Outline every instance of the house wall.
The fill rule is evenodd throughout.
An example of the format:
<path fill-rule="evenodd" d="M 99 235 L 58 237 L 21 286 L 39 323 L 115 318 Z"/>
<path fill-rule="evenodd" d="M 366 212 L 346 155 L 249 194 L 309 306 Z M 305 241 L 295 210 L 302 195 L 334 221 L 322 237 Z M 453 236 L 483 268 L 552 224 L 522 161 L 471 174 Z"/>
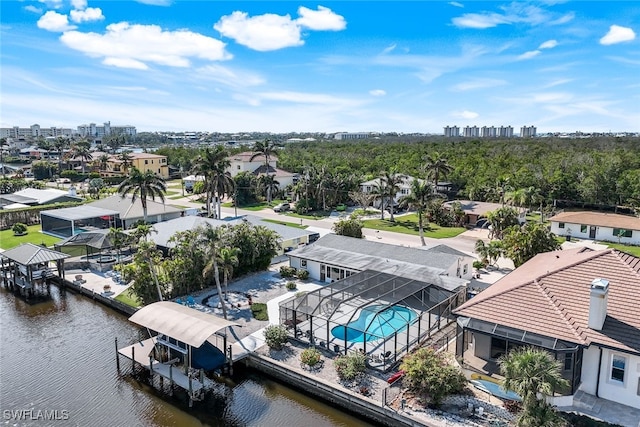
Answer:
<path fill-rule="evenodd" d="M 490 360 L 491 337 L 487 335 L 483 334 L 473 333 L 474 356 L 475 356 L 484 360 Z"/>
<path fill-rule="evenodd" d="M 629 406 L 640 409 L 640 356 L 633 355 L 603 348 L 600 369 L 599 386 L 596 391 L 597 383 L 598 363 L 600 359 L 600 348 L 596 346 L 590 346 L 584 353 L 582 372 L 582 383 L 579 389 L 595 396 L 597 391 L 598 397 L 614 401 Z M 619 357 L 625 360 L 624 379 L 622 382 L 612 379 L 612 364 L 614 356 Z"/>
<path fill-rule="evenodd" d="M 230 158 L 230 166 L 228 170 L 233 178 L 241 172 L 254 172 L 258 168 L 264 164 L 264 156 L 258 156 L 252 161 L 247 161 L 235 160 L 232 158 Z M 270 160 L 269 165 L 274 168 L 276 168 L 277 162 L 276 160 Z"/>
<path fill-rule="evenodd" d="M 168 168 L 167 159 L 164 155 L 160 157 L 144 158 L 134 158 L 131 164 L 142 172 L 150 171 L 159 176 L 165 179 L 169 177 L 169 172 Z"/>
<path fill-rule="evenodd" d="M 453 277 L 460 277 L 464 279 L 471 280 L 473 277 L 473 266 L 472 266 L 474 259 L 470 257 L 463 257 L 460 261 L 459 265 L 460 271 L 460 276 L 457 275 L 458 271 L 458 263 L 456 262 L 453 263 L 446 272 L 446 275 Z M 465 264 L 466 266 L 466 274 L 465 271 Z"/>
<path fill-rule="evenodd" d="M 565 236 L 569 235 L 574 238 L 583 239 L 590 239 L 590 224 L 564 223 L 555 221 L 551 221 L 551 231 L 558 236 Z M 632 237 L 622 237 L 619 239 L 613 232 L 613 227 L 596 226 L 596 231 L 595 240 L 602 241 L 617 242 L 629 244 L 640 245 L 640 230 L 632 230 Z M 586 227 L 585 231 L 581 231 L 582 226 Z M 560 228 L 560 224 L 564 224 L 564 228 Z"/>

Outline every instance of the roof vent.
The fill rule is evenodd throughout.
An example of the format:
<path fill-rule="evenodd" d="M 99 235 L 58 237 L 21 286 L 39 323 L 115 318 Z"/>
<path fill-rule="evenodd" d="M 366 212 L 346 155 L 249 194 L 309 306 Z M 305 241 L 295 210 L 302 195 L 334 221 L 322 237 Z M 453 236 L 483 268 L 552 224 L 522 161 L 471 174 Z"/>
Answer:
<path fill-rule="evenodd" d="M 597 330 L 601 330 L 605 321 L 607 313 L 608 291 L 609 285 L 609 281 L 602 278 L 596 278 L 591 282 L 590 291 L 590 300 L 589 313 L 588 326 L 593 329 Z"/>

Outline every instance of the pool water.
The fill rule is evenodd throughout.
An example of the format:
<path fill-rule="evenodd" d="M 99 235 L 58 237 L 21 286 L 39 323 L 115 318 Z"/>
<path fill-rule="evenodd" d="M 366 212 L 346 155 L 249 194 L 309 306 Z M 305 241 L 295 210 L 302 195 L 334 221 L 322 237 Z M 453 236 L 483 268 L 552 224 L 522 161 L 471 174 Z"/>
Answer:
<path fill-rule="evenodd" d="M 417 317 L 416 312 L 404 306 L 394 305 L 395 306 L 376 305 L 363 308 L 359 317 L 346 325 L 342 325 L 332 328 L 331 333 L 336 338 L 350 342 L 362 342 L 383 339 L 394 334 L 399 330 L 403 329 Z"/>

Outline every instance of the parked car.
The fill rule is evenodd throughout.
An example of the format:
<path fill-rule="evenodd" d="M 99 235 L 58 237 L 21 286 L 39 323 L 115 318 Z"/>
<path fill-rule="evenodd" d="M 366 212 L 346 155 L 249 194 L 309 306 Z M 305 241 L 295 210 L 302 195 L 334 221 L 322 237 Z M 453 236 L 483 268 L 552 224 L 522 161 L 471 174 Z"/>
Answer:
<path fill-rule="evenodd" d="M 285 212 L 291 209 L 291 207 L 289 203 L 280 203 L 273 208 L 274 212 Z"/>

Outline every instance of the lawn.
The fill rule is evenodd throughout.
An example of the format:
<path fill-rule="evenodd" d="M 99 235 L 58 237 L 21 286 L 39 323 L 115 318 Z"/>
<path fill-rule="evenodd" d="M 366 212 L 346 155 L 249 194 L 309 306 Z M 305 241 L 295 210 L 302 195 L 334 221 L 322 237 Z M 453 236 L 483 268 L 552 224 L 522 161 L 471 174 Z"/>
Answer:
<path fill-rule="evenodd" d="M 301 229 L 305 229 L 309 227 L 305 225 L 301 225 L 296 223 L 283 221 L 268 219 L 262 219 L 262 221 L 267 222 L 289 226 Z"/>
<path fill-rule="evenodd" d="M 415 235 L 419 235 L 417 215 L 411 214 L 395 218 L 397 219 L 393 223 L 387 219 L 383 220 L 377 219 L 364 220 L 363 223 L 365 228 Z M 446 238 L 455 237 L 467 230 L 462 227 L 441 227 L 433 223 L 428 223 L 424 220 L 424 236 L 431 238 Z"/>
<path fill-rule="evenodd" d="M 11 229 L 0 231 L 0 248 L 5 250 L 10 249 L 25 243 L 32 243 L 38 245 L 44 244 L 49 248 L 62 239 L 44 234 L 41 231 L 41 226 L 37 224 L 26 227 L 28 228 L 28 234 L 23 236 L 14 236 L 13 232 Z"/>
<path fill-rule="evenodd" d="M 598 243 L 606 244 L 608 247 L 620 250 L 621 251 L 633 255 L 637 257 L 640 257 L 640 246 L 633 246 L 621 244 L 606 242 L 600 242 Z"/>
<path fill-rule="evenodd" d="M 137 297 L 132 293 L 130 288 L 115 297 L 115 301 L 116 300 L 122 303 L 135 308 L 140 306 L 141 304 Z"/>
<path fill-rule="evenodd" d="M 313 211 L 306 214 L 299 214 L 294 211 L 290 211 L 285 214 L 290 217 L 301 218 L 305 219 L 316 220 L 324 218 L 329 217 L 331 213 L 330 211 Z"/>

